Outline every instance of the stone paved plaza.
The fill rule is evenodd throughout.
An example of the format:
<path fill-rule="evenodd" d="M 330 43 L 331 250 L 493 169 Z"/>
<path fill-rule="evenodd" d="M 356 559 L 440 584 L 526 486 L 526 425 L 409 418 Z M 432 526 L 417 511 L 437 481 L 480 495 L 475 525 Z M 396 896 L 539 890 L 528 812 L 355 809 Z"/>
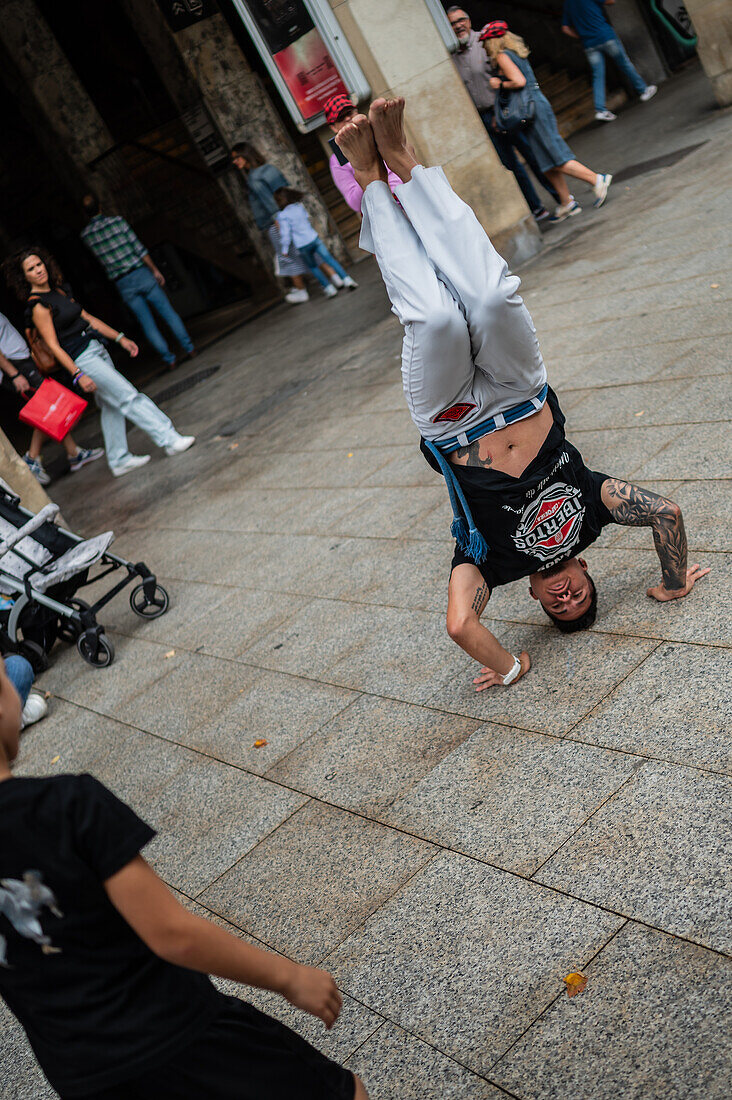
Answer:
<path fill-rule="evenodd" d="M 332 1032 L 267 993 L 252 998 L 361 1074 L 374 1100 L 618 1100 L 726 1100 L 732 1093 L 728 1042 L 730 1011 L 731 615 L 729 555 L 730 385 L 725 335 L 730 333 L 730 115 L 713 109 L 707 84 L 693 71 L 663 87 L 652 104 L 627 111 L 611 128 L 577 136 L 577 153 L 599 169 L 622 173 L 606 206 L 552 232 L 544 253 L 522 271 L 523 289 L 574 442 L 592 467 L 671 495 L 683 506 L 691 556 L 713 570 L 686 599 L 661 606 L 644 594 L 661 577 L 649 530 L 610 526 L 586 555 L 599 592 L 599 614 L 591 631 L 560 637 L 520 581 L 493 594 L 484 618 L 506 645 L 531 652 L 533 671 L 515 687 L 474 694 L 475 664 L 447 638 L 444 621 L 451 546 L 446 488 L 421 457 L 399 385 L 400 334 L 371 259 L 358 265 L 359 292 L 269 313 L 210 348 L 175 379 L 220 363 L 217 374 L 164 404 L 181 430 L 198 434 L 195 450 L 115 482 L 96 466 L 50 487 L 69 524 L 89 535 L 113 526 L 118 553 L 150 564 L 172 595 L 169 614 L 146 624 L 119 597 L 102 617 L 118 650 L 113 667 L 95 671 L 62 646 L 39 684 L 53 695 L 50 716 L 24 736 L 19 774 L 89 770 L 160 831 L 146 854 L 186 904 L 263 946 L 332 971 L 344 993 L 343 1015 Z M 2 1018 L 3 1097 L 25 1100 L 51 1096 L 15 1023 Z M 586 991 L 569 1000 L 562 979 L 571 970 L 588 975 Z M 684 150 L 677 162 L 636 172 L 640 163 Z M 168 376 L 148 387 L 153 396 L 171 384 Z"/>

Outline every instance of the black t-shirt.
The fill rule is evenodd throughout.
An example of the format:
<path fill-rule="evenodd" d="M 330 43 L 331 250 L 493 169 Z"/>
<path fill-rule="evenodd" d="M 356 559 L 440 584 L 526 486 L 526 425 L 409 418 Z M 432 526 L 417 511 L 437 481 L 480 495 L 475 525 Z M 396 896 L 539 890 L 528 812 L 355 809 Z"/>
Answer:
<path fill-rule="evenodd" d="M 490 589 L 542 570 L 578 554 L 598 537 L 602 528 L 614 520 L 601 499 L 601 488 L 608 475 L 588 470 L 576 448 L 566 441 L 564 430 L 565 419 L 554 392 L 549 388 L 547 400 L 554 417 L 554 422 L 538 454 L 519 478 L 490 469 L 451 465 L 470 507 L 476 525 L 490 547 L 486 559 L 478 566 Z M 464 563 L 476 564 L 456 546 L 452 567 Z M 437 468 L 436 461 L 422 444 L 422 450 L 431 466 Z"/>
<path fill-rule="evenodd" d="M 146 1068 L 168 1059 L 207 1027 L 220 1009 L 220 1000 L 207 976 L 169 964 L 153 954 L 110 903 L 102 882 L 128 864 L 155 834 L 136 814 L 89 774 L 39 778 L 12 778 L 0 784 L 0 994 L 24 1027 L 37 1058 L 51 1084 L 66 1097 L 85 1096 L 145 1072 Z"/>
<path fill-rule="evenodd" d="M 64 351 L 73 359 L 82 353 L 96 337 L 94 331 L 88 327 L 87 323 L 81 315 L 83 309 L 74 299 L 71 287 L 65 283 L 61 290 L 55 289 L 43 293 L 34 291 L 28 301 L 26 319 L 29 327 L 33 324 L 32 315 L 33 307 L 39 302 L 50 310 L 59 343 Z"/>

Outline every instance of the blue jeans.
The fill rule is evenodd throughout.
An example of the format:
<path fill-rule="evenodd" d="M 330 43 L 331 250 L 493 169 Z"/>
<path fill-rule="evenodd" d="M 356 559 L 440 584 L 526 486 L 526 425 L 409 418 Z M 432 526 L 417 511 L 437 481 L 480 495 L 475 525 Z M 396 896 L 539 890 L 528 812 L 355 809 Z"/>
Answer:
<path fill-rule="evenodd" d="M 151 312 L 151 306 L 168 326 L 176 339 L 186 353 L 193 351 L 193 344 L 181 319 L 171 305 L 166 295 L 147 266 L 143 265 L 116 279 L 116 285 L 123 300 L 136 316 L 143 330 L 145 336 L 165 362 L 169 364 L 175 362 L 175 356 L 170 350 L 164 337 L 158 328 Z"/>
<path fill-rule="evenodd" d="M 347 279 L 347 273 L 340 263 L 330 253 L 319 237 L 313 241 L 298 248 L 298 252 L 311 273 L 316 277 L 323 286 L 327 288 L 331 284 L 326 276 L 320 269 L 318 265 L 324 263 L 330 265 L 341 279 Z"/>
<path fill-rule="evenodd" d="M 101 414 L 101 424 L 108 464 L 112 470 L 123 464 L 130 456 L 127 443 L 125 419 L 128 419 L 148 434 L 155 444 L 161 447 L 171 446 L 180 436 L 169 419 L 150 398 L 140 392 L 121 374 L 116 370 L 108 353 L 98 341 L 92 340 L 88 347 L 74 361 L 96 384 L 95 398 Z"/>
<path fill-rule="evenodd" d="M 560 204 L 560 199 L 556 190 L 540 169 L 528 142 L 520 131 L 510 135 L 499 132 L 493 127 L 494 115 L 493 107 L 479 113 L 483 123 L 504 167 L 513 173 L 532 214 L 536 214 L 543 209 L 543 204 L 532 184 L 526 170 L 517 157 L 515 150 L 519 151 L 540 184 L 552 197 L 555 203 Z"/>
<path fill-rule="evenodd" d="M 606 42 L 586 49 L 585 52 L 592 71 L 592 83 L 594 103 L 596 111 L 606 110 L 605 67 L 605 58 L 612 60 L 619 71 L 629 80 L 637 94 L 642 94 L 647 86 L 645 82 L 630 61 L 619 38 L 615 35 Z"/>
<path fill-rule="evenodd" d="M 24 707 L 34 680 L 33 668 L 27 659 L 19 655 L 11 655 L 4 658 L 5 670 L 8 677 L 20 697 L 22 707 Z"/>

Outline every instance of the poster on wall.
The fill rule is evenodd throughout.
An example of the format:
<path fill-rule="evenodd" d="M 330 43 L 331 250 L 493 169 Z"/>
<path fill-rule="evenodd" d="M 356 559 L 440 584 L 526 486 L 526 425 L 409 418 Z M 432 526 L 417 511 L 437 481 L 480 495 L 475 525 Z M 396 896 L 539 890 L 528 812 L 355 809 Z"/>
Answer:
<path fill-rule="evenodd" d="M 365 78 L 332 13 L 328 0 L 250 0 L 234 0 L 234 6 L 248 30 L 298 128 L 307 132 L 323 122 L 323 105 L 330 96 L 337 94 L 351 95 L 357 100 L 367 97 L 369 90 Z"/>
<path fill-rule="evenodd" d="M 214 0 L 156 0 L 172 30 L 177 31 L 187 28 L 217 13 L 218 8 Z"/>

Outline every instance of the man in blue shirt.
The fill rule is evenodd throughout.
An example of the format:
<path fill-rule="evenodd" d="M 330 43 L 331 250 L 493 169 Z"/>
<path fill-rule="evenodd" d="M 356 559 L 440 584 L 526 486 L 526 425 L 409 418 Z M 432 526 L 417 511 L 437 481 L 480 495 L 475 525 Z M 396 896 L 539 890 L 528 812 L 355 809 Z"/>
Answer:
<path fill-rule="evenodd" d="M 605 95 L 605 57 L 610 58 L 623 75 L 628 79 L 643 102 L 650 100 L 656 93 L 657 87 L 651 84 L 647 85 L 630 61 L 620 40 L 608 19 L 604 9 L 606 5 L 613 4 L 616 0 L 564 0 L 562 31 L 569 36 L 581 40 L 592 71 L 593 95 L 597 121 L 615 121 L 616 115 L 607 109 Z"/>

